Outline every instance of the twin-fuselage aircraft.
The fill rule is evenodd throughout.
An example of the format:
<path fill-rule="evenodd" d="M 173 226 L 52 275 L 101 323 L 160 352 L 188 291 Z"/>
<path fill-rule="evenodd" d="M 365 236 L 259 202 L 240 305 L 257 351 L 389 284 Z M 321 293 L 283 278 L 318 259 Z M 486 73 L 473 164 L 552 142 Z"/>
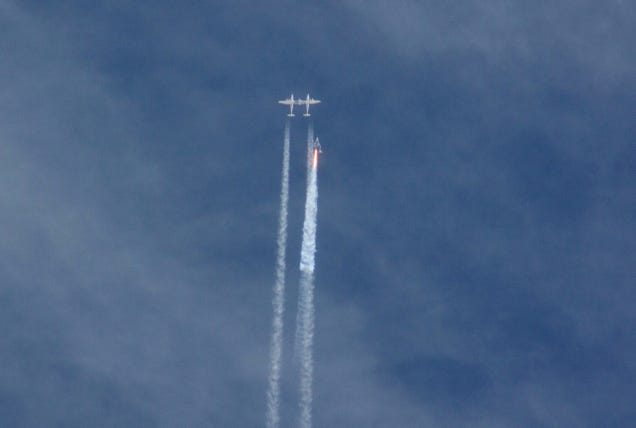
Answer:
<path fill-rule="evenodd" d="M 310 105 L 317 104 L 322 101 L 311 98 L 308 93 L 306 99 L 294 99 L 293 93 L 288 99 L 278 101 L 278 103 L 290 106 L 290 113 L 286 116 L 294 117 L 293 110 L 294 105 L 306 105 L 306 113 L 302 116 L 307 117 L 311 116 L 309 112 Z"/>

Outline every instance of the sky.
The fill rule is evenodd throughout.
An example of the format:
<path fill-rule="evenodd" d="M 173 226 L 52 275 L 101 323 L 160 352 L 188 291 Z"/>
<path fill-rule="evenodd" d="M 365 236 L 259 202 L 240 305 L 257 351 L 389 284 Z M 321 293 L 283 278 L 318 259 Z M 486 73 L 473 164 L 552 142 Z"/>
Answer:
<path fill-rule="evenodd" d="M 323 101 L 312 109 L 315 131 L 322 145 L 315 282 L 316 320 L 313 418 L 315 427 L 623 427 L 636 425 L 633 397 L 636 393 L 636 145 L 636 5 L 627 1 L 414 0 L 270 1 L 117 1 L 107 2 L 0 0 L 0 422 L 10 427 L 203 427 L 264 427 L 285 107 L 275 101 L 308 93 Z M 297 424 L 296 373 L 291 356 L 304 199 L 306 119 L 298 116 L 291 123 L 291 175 L 282 415 L 282 427 Z"/>

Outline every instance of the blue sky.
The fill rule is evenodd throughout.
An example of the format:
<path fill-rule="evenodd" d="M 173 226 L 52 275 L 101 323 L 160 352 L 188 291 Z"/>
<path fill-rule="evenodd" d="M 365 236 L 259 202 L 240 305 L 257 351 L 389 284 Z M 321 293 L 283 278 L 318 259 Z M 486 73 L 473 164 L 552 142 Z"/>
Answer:
<path fill-rule="evenodd" d="M 323 99 L 314 111 L 315 130 L 324 148 L 319 174 L 318 250 L 316 259 L 315 426 L 440 427 L 614 427 L 635 425 L 636 343 L 635 327 L 636 105 L 636 6 L 626 1 L 464 1 L 451 4 L 433 1 L 217 2 L 121 1 L 100 5 L 72 1 L 44 2 L 0 0 L 0 353 L 0 420 L 7 426 L 264 426 L 284 108 L 274 102 L 292 93 Z M 304 139 L 307 126 L 299 116 L 293 121 L 283 426 L 295 426 L 295 374 L 290 360 L 304 197 Z"/>

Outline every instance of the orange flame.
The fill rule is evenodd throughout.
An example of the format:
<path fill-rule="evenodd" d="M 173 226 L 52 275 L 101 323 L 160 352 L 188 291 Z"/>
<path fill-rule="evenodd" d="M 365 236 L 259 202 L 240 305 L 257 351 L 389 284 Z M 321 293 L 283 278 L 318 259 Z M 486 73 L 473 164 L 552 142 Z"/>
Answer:
<path fill-rule="evenodd" d="M 313 163 L 312 163 L 314 170 L 317 166 L 318 162 L 318 149 L 314 149 L 313 158 Z"/>

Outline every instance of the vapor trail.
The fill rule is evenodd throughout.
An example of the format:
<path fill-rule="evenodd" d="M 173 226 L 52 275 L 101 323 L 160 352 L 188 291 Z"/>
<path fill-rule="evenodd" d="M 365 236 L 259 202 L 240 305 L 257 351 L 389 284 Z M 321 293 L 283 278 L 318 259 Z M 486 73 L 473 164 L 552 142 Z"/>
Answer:
<path fill-rule="evenodd" d="M 280 385 L 282 350 L 284 299 L 286 262 L 287 223 L 289 188 L 290 129 L 290 123 L 288 118 L 285 127 L 281 182 L 280 205 L 279 222 L 277 242 L 277 260 L 272 304 L 273 309 L 272 332 L 270 346 L 270 371 L 268 379 L 268 389 L 267 393 L 268 403 L 266 419 L 268 428 L 278 428 L 280 420 Z"/>
<path fill-rule="evenodd" d="M 309 182 L 311 167 L 312 158 L 314 145 L 314 135 L 313 122 L 310 118 L 308 125 L 307 140 L 307 186 L 309 186 Z"/>
<path fill-rule="evenodd" d="M 300 354 L 300 349 L 302 342 L 302 327 L 303 323 L 302 316 L 302 295 L 299 293 L 298 308 L 296 319 L 296 327 L 293 352 L 294 356 L 294 362 L 299 362 Z M 307 159 L 306 167 L 307 173 L 307 187 L 306 194 L 309 195 L 309 189 L 312 166 L 312 158 L 314 146 L 314 137 L 313 120 L 308 122 L 306 155 Z"/>
<path fill-rule="evenodd" d="M 317 165 L 312 160 L 312 155 L 317 156 L 312 147 L 309 157 L 308 168 L 308 180 L 303 231 L 300 267 L 301 274 L 299 296 L 299 315 L 297 319 L 297 332 L 300 332 L 300 382 L 299 386 L 300 400 L 300 416 L 299 425 L 303 428 L 311 428 L 313 367 L 314 305 L 313 301 L 314 285 L 314 274 L 316 243 L 316 223 L 318 198 Z M 314 130 L 310 128 L 312 136 Z"/>

